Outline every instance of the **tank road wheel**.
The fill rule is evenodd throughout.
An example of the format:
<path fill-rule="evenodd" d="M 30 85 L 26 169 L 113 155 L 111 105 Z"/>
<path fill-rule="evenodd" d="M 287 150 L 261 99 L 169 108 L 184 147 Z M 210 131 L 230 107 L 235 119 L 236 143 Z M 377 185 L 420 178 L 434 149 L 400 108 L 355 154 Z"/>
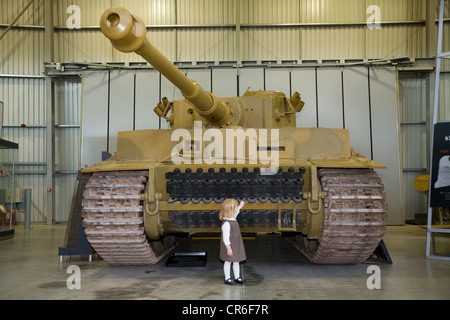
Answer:
<path fill-rule="evenodd" d="M 149 241 L 145 235 L 143 211 L 141 196 L 144 192 L 147 181 L 148 171 L 115 171 L 93 173 L 85 187 L 83 195 L 82 208 L 83 225 L 87 240 L 99 255 L 110 264 L 117 265 L 148 265 L 156 263 L 174 248 L 179 241 L 178 237 L 167 236 L 157 241 Z"/>
<path fill-rule="evenodd" d="M 306 236 L 298 235 L 294 237 L 288 237 L 287 240 L 303 253 L 311 262 L 321 264 L 344 264 L 361 263 L 368 259 L 381 241 L 386 227 L 386 199 L 382 182 L 376 173 L 370 169 L 320 169 L 318 175 L 325 195 L 324 202 L 324 216 L 321 236 L 316 240 L 309 240 Z"/>

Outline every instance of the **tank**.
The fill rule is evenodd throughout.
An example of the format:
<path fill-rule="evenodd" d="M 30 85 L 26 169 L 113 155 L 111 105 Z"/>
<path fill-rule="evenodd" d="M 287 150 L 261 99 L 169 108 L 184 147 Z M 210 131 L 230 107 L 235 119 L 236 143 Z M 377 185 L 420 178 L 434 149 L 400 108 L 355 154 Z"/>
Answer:
<path fill-rule="evenodd" d="M 312 262 L 322 264 L 351 264 L 365 261 L 374 251 L 382 239 L 386 224 L 386 200 L 383 184 L 374 168 L 386 168 L 381 164 L 362 156 L 351 149 L 349 131 L 345 129 L 315 128 L 296 128 L 296 115 L 305 105 L 297 91 L 289 98 L 284 93 L 273 91 L 248 91 L 241 97 L 217 97 L 186 76 L 146 38 L 146 28 L 141 20 L 123 8 L 111 8 L 103 13 L 100 23 L 101 30 L 117 50 L 139 54 L 180 90 L 185 99 L 172 101 L 165 98 L 154 108 L 155 113 L 170 124 L 170 129 L 126 131 L 118 133 L 117 152 L 110 158 L 82 170 L 78 182 L 77 192 L 86 238 L 97 253 L 110 264 L 140 265 L 157 263 L 189 234 L 220 233 L 219 208 L 224 199 L 233 198 L 247 202 L 237 218 L 243 233 L 275 233 L 283 236 Z"/>

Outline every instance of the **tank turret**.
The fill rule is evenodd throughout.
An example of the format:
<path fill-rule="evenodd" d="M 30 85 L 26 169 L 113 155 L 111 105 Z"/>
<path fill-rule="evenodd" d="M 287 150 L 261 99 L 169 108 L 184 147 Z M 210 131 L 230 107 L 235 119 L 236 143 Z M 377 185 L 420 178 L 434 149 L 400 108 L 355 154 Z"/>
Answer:
<path fill-rule="evenodd" d="M 146 36 L 146 28 L 142 20 L 134 16 L 126 9 L 118 7 L 106 10 L 101 18 L 100 24 L 101 30 L 106 37 L 110 39 L 114 47 L 123 52 L 134 52 L 140 55 L 179 89 L 184 97 L 191 103 L 180 101 L 173 103 L 169 102 L 167 98 L 163 98 L 154 110 L 157 115 L 168 120 L 172 128 L 192 128 L 195 120 L 202 120 L 206 121 L 205 125 L 219 127 L 234 126 L 264 128 L 295 127 L 295 113 L 300 111 L 305 103 L 301 101 L 299 92 L 294 93 L 291 99 L 287 99 L 283 93 L 272 91 L 247 91 L 243 97 L 231 98 L 218 98 L 213 94 L 205 90 L 195 81 L 188 78 L 152 44 Z M 253 114 L 254 110 L 260 110 L 258 115 Z M 170 117 L 166 116 L 172 108 L 172 113 Z M 261 108 L 264 104 L 265 108 Z"/>
<path fill-rule="evenodd" d="M 106 37 L 110 39 L 114 47 L 123 52 L 135 52 L 141 56 L 154 67 L 178 88 L 186 99 L 192 103 L 198 113 L 207 120 L 209 124 L 219 126 L 226 124 L 230 116 L 230 109 L 210 92 L 206 92 L 197 82 L 188 78 L 170 61 L 155 47 L 151 43 L 146 36 L 146 28 L 142 20 L 132 15 L 128 10 L 119 7 L 109 9 L 102 15 L 100 24 L 101 30 Z M 154 110 L 161 116 L 158 110 Z"/>

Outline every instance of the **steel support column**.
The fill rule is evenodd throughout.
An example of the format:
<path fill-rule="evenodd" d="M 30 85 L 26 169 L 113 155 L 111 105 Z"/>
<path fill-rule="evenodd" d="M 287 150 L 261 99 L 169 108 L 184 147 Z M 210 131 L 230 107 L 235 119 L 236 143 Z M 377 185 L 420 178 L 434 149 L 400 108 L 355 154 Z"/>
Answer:
<path fill-rule="evenodd" d="M 47 128 L 46 139 L 46 164 L 47 162 L 46 189 L 47 193 L 46 197 L 47 224 L 53 224 L 55 220 L 55 216 L 54 212 L 55 206 L 54 175 L 55 153 L 54 146 L 55 148 L 55 120 L 53 80 L 51 76 L 47 76 L 46 79 L 45 93 L 46 99 L 46 124 Z M 53 13 L 53 0 L 44 0 L 44 11 L 45 33 L 44 40 L 45 38 L 45 62 L 50 63 L 54 61 L 54 36 Z"/>
<path fill-rule="evenodd" d="M 426 55 L 427 57 L 431 57 L 435 56 L 436 52 L 436 34 L 435 30 L 436 24 L 435 19 L 436 1 L 426 1 L 426 51 L 427 49 Z"/>

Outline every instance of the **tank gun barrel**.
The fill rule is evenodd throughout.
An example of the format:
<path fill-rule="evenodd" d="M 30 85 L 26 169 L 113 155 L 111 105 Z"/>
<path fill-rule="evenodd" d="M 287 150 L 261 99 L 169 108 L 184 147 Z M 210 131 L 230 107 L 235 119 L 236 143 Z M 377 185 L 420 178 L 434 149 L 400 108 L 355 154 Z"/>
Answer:
<path fill-rule="evenodd" d="M 141 56 L 178 88 L 179 88 L 183 96 L 195 106 L 199 114 L 205 118 L 210 124 L 220 126 L 226 124 L 230 116 L 230 108 L 220 101 L 211 93 L 206 91 L 195 81 L 188 78 L 169 60 L 155 47 L 154 47 L 146 36 L 146 27 L 141 19 L 132 15 L 129 11 L 123 8 L 118 7 L 106 10 L 101 17 L 100 26 L 102 33 L 108 38 L 116 49 L 123 52 L 135 52 Z"/>

